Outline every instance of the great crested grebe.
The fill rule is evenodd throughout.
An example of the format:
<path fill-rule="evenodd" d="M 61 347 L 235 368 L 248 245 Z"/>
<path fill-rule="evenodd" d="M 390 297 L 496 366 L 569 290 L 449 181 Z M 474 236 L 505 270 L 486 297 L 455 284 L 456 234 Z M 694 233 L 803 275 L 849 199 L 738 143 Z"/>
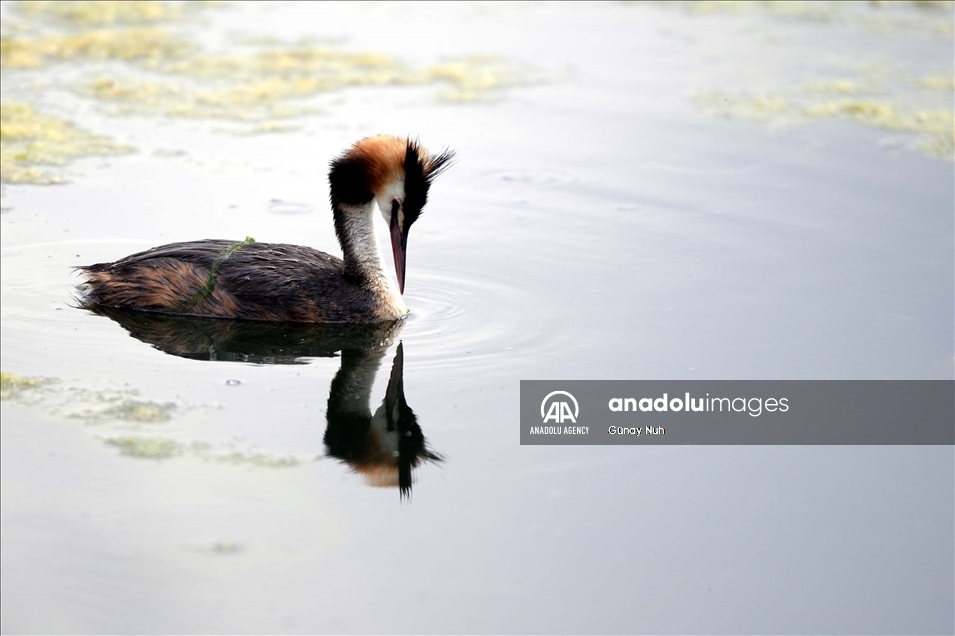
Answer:
<path fill-rule="evenodd" d="M 431 155 L 415 141 L 386 136 L 364 138 L 331 163 L 329 178 L 334 227 L 343 255 L 343 260 L 305 246 L 259 243 L 248 237 L 245 241 L 211 240 L 167 244 L 112 262 L 79 267 L 85 274 L 84 304 L 193 316 L 304 323 L 374 323 L 400 319 L 408 310 L 403 298 L 408 231 L 424 209 L 432 180 L 451 164 L 452 151 Z M 397 280 L 397 291 L 384 269 L 374 230 L 374 208 L 376 204 L 389 228 Z"/>

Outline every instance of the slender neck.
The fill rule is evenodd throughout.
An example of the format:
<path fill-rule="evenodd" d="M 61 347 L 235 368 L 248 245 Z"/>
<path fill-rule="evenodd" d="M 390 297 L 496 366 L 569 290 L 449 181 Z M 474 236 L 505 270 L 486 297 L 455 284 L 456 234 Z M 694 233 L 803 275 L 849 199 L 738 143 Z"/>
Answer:
<path fill-rule="evenodd" d="M 373 200 L 361 205 L 351 205 L 339 203 L 333 206 L 334 221 L 337 238 L 343 252 L 344 274 L 347 279 L 372 288 L 400 300 L 400 296 L 387 273 L 375 234 L 374 225 L 376 213 L 376 204 Z"/>
<path fill-rule="evenodd" d="M 363 282 L 371 282 L 384 275 L 381 256 L 374 233 L 374 210 L 375 204 L 373 200 L 365 204 L 357 205 L 337 204 L 333 210 L 336 234 L 343 253 L 346 277 Z"/>
<path fill-rule="evenodd" d="M 329 417 L 345 414 L 359 415 L 368 420 L 372 417 L 370 407 L 372 388 L 387 348 L 366 352 L 346 349 L 341 352 L 341 367 L 333 380 L 329 396 L 327 413 Z"/>

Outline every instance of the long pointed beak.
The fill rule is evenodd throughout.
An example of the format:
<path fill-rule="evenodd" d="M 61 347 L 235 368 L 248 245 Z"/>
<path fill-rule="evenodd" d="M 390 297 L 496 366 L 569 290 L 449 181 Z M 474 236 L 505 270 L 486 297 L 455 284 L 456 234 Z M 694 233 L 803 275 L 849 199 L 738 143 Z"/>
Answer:
<path fill-rule="evenodd" d="M 403 293 L 405 278 L 406 250 L 407 244 L 407 233 L 403 232 L 397 220 L 397 214 L 393 214 L 391 219 L 390 226 L 390 234 L 394 258 L 396 274 L 400 293 Z"/>

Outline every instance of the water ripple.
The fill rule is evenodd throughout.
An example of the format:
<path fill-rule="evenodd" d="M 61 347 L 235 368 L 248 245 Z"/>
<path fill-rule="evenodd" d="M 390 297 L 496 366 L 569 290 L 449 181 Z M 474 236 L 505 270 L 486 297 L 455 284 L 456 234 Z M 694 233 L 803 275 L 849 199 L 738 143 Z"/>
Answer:
<path fill-rule="evenodd" d="M 565 186 L 573 184 L 579 180 L 570 171 L 558 169 L 534 168 L 521 168 L 519 169 L 511 169 L 495 170 L 485 173 L 486 177 L 495 181 L 526 186 L 545 187 L 549 188 Z"/>
<path fill-rule="evenodd" d="M 515 361 L 536 355 L 557 344 L 553 334 L 553 312 L 548 311 L 547 304 L 533 294 L 501 281 L 425 271 L 416 273 L 414 287 L 406 292 L 406 298 L 411 310 L 402 337 L 410 351 L 414 352 L 415 365 L 427 368 L 453 368 L 484 369 L 499 368 L 511 356 Z"/>

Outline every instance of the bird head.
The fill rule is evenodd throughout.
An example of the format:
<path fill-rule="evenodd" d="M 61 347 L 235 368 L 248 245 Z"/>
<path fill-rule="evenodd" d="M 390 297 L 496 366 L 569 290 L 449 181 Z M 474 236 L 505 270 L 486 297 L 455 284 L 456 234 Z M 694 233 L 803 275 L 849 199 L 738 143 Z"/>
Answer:
<path fill-rule="evenodd" d="M 333 207 L 340 205 L 359 206 L 375 201 L 385 222 L 388 226 L 399 289 L 403 294 L 408 238 L 410 229 L 420 216 L 427 202 L 429 190 L 434 178 L 451 165 L 454 154 L 448 150 L 432 155 L 415 140 L 384 136 L 364 138 L 332 162 L 329 177 Z"/>

